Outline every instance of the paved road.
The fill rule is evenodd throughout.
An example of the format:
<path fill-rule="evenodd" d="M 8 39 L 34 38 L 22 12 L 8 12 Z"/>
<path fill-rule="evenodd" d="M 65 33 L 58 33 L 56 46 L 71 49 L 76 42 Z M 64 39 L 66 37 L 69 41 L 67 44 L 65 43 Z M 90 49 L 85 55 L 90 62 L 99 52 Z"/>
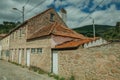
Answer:
<path fill-rule="evenodd" d="M 29 71 L 29 70 L 25 68 L 21 68 L 20 66 L 17 66 L 13 64 L 0 60 L 0 80 L 55 80 L 52 78 L 50 78 L 46 75 L 41 75 L 32 71 Z"/>

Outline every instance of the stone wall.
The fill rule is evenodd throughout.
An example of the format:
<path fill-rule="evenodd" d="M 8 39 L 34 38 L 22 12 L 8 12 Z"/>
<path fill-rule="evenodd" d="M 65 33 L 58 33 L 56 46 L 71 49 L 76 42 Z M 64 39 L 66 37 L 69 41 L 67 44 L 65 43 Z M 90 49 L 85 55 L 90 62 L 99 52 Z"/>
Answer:
<path fill-rule="evenodd" d="M 35 48 L 33 49 L 41 48 L 42 49 L 42 53 L 33 53 L 31 52 L 30 60 L 30 64 L 31 66 L 35 66 L 40 68 L 45 71 L 50 72 L 51 72 L 51 41 L 49 36 L 47 37 L 48 36 L 40 38 L 39 38 L 32 40 L 28 41 L 27 44 L 27 48 L 31 48 L 29 49 Z"/>
<path fill-rule="evenodd" d="M 97 47 L 89 48 L 86 49 L 80 48 L 76 50 L 69 50 L 59 51 L 59 61 L 58 59 L 59 63 L 59 75 L 63 76 L 67 78 L 68 78 L 73 75 L 75 78 L 75 80 L 119 80 L 120 78 L 120 48 L 119 50 L 120 46 L 120 43 L 112 43 L 110 44 Z"/>
<path fill-rule="evenodd" d="M 22 57 L 21 62 L 22 65 L 26 65 L 26 39 L 27 31 L 26 33 L 27 29 L 26 26 L 27 28 L 27 24 L 24 24 L 24 25 L 14 31 L 10 34 L 9 33 L 9 37 L 10 41 L 9 39 L 10 43 L 9 41 L 10 45 L 9 43 L 9 49 L 10 53 L 9 60 L 13 62 L 18 63 L 19 61 L 19 56 L 20 50 L 24 50 L 23 49 L 25 50 L 21 52 L 23 53 L 21 53 Z"/>

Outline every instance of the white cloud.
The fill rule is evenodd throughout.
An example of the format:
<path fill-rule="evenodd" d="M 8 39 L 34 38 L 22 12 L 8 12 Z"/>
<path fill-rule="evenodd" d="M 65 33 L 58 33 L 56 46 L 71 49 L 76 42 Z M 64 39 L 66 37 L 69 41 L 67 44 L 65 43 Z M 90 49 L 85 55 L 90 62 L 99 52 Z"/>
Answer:
<path fill-rule="evenodd" d="M 116 22 L 120 21 L 120 17 L 118 17 L 120 12 L 120 11 L 117 10 L 114 4 L 112 5 L 111 6 L 111 7 L 106 10 L 102 10 L 96 11 L 90 15 L 95 21 L 95 24 L 108 25 L 113 25 L 113 27 L 116 23 Z M 68 20 L 67 23 L 70 28 L 80 27 L 86 25 L 92 24 L 92 21 L 89 17 L 87 18 L 82 22 L 81 22 L 88 14 L 89 16 L 89 13 L 85 13 L 80 11 L 80 9 L 73 6 L 71 7 L 67 7 L 66 9 L 68 13 L 67 16 L 68 16 Z"/>
<path fill-rule="evenodd" d="M 47 5 L 52 3 L 54 1 L 52 0 L 47 0 L 45 1 L 43 0 L 44 2 L 40 4 L 40 5 L 36 7 L 31 11 L 28 13 L 27 12 L 26 19 L 32 18 L 31 17 L 36 15 L 42 12 L 47 9 Z M 34 6 L 29 5 L 28 7 L 27 5 L 27 9 L 28 11 L 32 9 Z M 36 6 L 38 3 L 35 5 Z M 41 0 L 41 2 L 42 2 L 42 1 Z M 39 3 L 40 3 L 40 2 L 39 1 Z"/>
<path fill-rule="evenodd" d="M 80 27 L 86 25 L 92 24 L 91 20 L 92 19 L 88 18 L 82 22 L 81 21 L 90 13 L 85 13 L 80 10 L 88 6 L 90 0 L 63 0 L 62 5 L 70 5 L 65 8 L 67 11 L 67 25 L 71 28 Z M 13 7 L 15 7 L 19 9 L 22 9 L 22 6 L 25 4 L 24 1 L 20 0 L 1 0 L 0 7 L 1 11 L 0 12 L 1 19 L 0 22 L 8 20 L 14 21 L 15 19 L 20 17 L 21 15 L 20 13 L 12 10 Z M 108 7 L 107 10 L 101 10 L 97 11 L 97 10 L 90 16 L 93 17 L 95 19 L 95 23 L 98 24 L 104 24 L 111 25 L 115 25 L 117 21 L 120 21 L 120 15 L 119 17 L 120 10 L 117 10 L 115 5 L 111 5 L 109 9 Z M 25 14 L 26 19 L 28 19 L 37 14 L 42 12 L 43 11 L 47 9 L 47 5 L 49 5 L 54 1 L 52 0 L 43 0 L 44 1 L 41 5 L 38 6 L 33 10 L 27 14 Z M 42 1 L 42 0 L 31 0 L 30 1 L 25 8 L 25 12 L 26 12 L 31 9 L 36 5 Z M 120 0 L 104 0 L 103 4 L 100 6 L 106 5 L 112 2 L 112 1 L 116 2 L 120 2 Z M 103 0 L 94 0 L 94 4 L 95 4 L 91 9 L 91 10 L 95 8 L 97 4 L 98 4 Z M 56 5 L 60 5 L 60 1 L 57 0 Z M 7 6 L 4 6 L 5 5 Z"/>
<path fill-rule="evenodd" d="M 95 23 L 98 24 L 109 25 L 113 25 L 113 27 L 116 23 L 116 22 L 120 20 L 119 16 L 118 18 L 120 11 L 116 10 L 116 9 L 115 5 L 112 5 L 109 9 L 102 11 L 96 11 L 90 16 L 93 17 L 95 19 Z"/>

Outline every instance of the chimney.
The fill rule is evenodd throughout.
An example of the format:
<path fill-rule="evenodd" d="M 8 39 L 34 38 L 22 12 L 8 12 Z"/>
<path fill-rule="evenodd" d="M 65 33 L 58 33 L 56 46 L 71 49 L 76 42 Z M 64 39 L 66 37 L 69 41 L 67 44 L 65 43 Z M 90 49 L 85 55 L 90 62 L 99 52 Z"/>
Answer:
<path fill-rule="evenodd" d="M 63 7 L 60 11 L 61 17 L 66 24 L 67 21 L 67 12 Z"/>

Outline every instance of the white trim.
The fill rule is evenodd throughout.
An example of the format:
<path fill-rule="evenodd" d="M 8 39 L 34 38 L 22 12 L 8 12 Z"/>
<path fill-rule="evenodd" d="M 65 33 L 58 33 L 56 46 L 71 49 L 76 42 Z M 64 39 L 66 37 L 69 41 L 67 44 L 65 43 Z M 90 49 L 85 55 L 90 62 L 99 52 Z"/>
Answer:
<path fill-rule="evenodd" d="M 27 60 L 26 58 L 27 62 L 26 60 L 27 64 L 28 68 L 30 65 L 30 49 L 27 49 L 27 58 L 26 56 Z"/>

